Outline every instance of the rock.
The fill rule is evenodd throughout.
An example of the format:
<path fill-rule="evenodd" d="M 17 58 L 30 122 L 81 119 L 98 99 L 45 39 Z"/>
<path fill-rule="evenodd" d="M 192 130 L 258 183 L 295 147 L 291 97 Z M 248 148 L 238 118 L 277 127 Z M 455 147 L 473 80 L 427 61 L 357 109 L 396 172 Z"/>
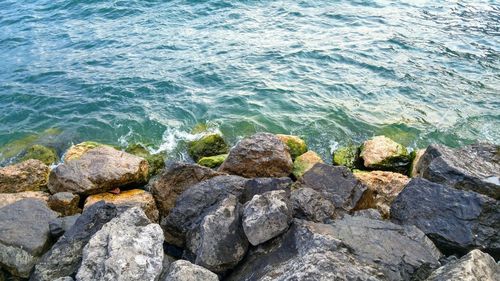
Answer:
<path fill-rule="evenodd" d="M 203 157 L 197 162 L 199 165 L 211 168 L 215 168 L 221 165 L 226 159 L 228 155 L 229 154 L 222 154 L 220 155 L 204 157 Z"/>
<path fill-rule="evenodd" d="M 32 199 L 24 199 L 0 208 L 0 266 L 13 275 L 28 279 L 30 273 L 39 257 L 50 247 L 51 242 L 49 228 L 49 221 L 56 218 L 57 214 L 48 208 L 47 204 L 43 201 Z"/>
<path fill-rule="evenodd" d="M 165 279 L 170 271 L 170 269 L 172 265 L 175 261 L 175 258 L 172 257 L 165 253 L 164 256 L 162 264 L 162 271 L 158 279 L 160 281 L 166 280 Z"/>
<path fill-rule="evenodd" d="M 31 281 L 50 281 L 62 277 L 74 275 L 80 265 L 82 258 L 82 252 L 83 248 L 94 234 L 101 229 L 103 225 L 115 217 L 117 213 L 116 207 L 111 204 L 106 204 L 103 202 L 98 202 L 84 211 L 74 224 L 72 228 L 67 231 L 54 245 L 48 252 L 44 254 L 35 267 L 35 269 L 30 278 Z"/>
<path fill-rule="evenodd" d="M 156 202 L 161 217 L 167 216 L 172 208 L 174 207 L 177 197 L 189 187 L 200 182 L 223 174 L 199 165 L 177 162 L 169 166 L 159 174 L 157 178 L 151 183 L 151 191 Z"/>
<path fill-rule="evenodd" d="M 21 200 L 26 199 L 34 199 L 39 200 L 46 203 L 48 201 L 49 195 L 48 193 L 41 191 L 24 191 L 26 192 L 12 193 L 0 193 L 0 208 L 14 203 Z"/>
<path fill-rule="evenodd" d="M 74 279 L 72 277 L 68 276 L 64 277 L 61 277 L 54 280 L 55 281 L 74 281 Z"/>
<path fill-rule="evenodd" d="M 49 222 L 49 229 L 52 237 L 54 238 L 58 238 L 62 236 L 65 232 L 71 229 L 76 222 L 76 220 L 80 217 L 80 213 L 75 215 L 56 218 Z"/>
<path fill-rule="evenodd" d="M 384 136 L 377 136 L 367 141 L 365 141 L 361 148 L 360 156 L 363 160 L 364 165 L 366 168 L 378 170 L 385 170 L 398 172 L 406 174 L 410 163 L 410 158 L 407 149 L 402 145 Z"/>
<path fill-rule="evenodd" d="M 57 162 L 58 158 L 55 149 L 44 146 L 43 145 L 35 144 L 28 148 L 25 153 L 21 158 L 20 161 L 25 161 L 30 159 L 34 159 L 39 160 L 48 166 Z"/>
<path fill-rule="evenodd" d="M 344 166 L 352 170 L 355 169 L 362 168 L 363 165 L 362 160 L 359 155 L 360 153 L 360 147 L 355 145 L 349 145 L 349 146 L 338 148 L 333 154 L 333 165 Z"/>
<path fill-rule="evenodd" d="M 52 193 L 63 192 L 67 191 L 81 195 L 90 195 L 105 192 L 114 188 L 124 186 L 136 184 L 137 185 L 144 183 L 148 176 L 148 163 L 144 158 L 138 157 L 125 152 L 119 151 L 108 146 L 102 146 L 89 150 L 78 159 L 69 161 L 56 167 L 49 176 L 49 188 Z"/>
<path fill-rule="evenodd" d="M 224 140 L 221 135 L 214 133 L 210 134 L 204 135 L 197 140 L 188 143 L 188 152 L 191 157 L 196 161 L 200 160 L 203 157 L 225 154 L 228 152 L 229 148 L 227 144 Z"/>
<path fill-rule="evenodd" d="M 355 210 L 369 209 L 372 208 L 378 209 L 384 218 L 389 218 L 390 208 L 391 204 L 397 196 L 403 189 L 410 180 L 407 176 L 397 173 L 382 171 L 363 172 L 359 171 L 360 172 L 354 172 L 354 176 L 364 184 L 367 188 L 363 194 L 363 195 L 356 205 Z"/>
<path fill-rule="evenodd" d="M 376 209 L 364 209 L 362 210 L 354 211 L 352 215 L 356 217 L 361 217 L 378 220 L 382 220 L 383 219 L 381 213 Z"/>
<path fill-rule="evenodd" d="M 140 207 L 133 207 L 126 211 L 103 226 L 100 230 L 95 233 L 84 248 L 82 262 L 77 274 L 76 275 L 76 280 L 81 281 L 86 281 L 101 280 L 105 281 L 120 280 L 156 280 L 159 276 L 162 270 L 163 252 L 163 233 L 159 224 L 152 224 Z"/>
<path fill-rule="evenodd" d="M 107 146 L 107 145 L 96 142 L 88 141 L 87 141 L 74 145 L 72 145 L 65 153 L 63 158 L 65 162 L 67 162 L 71 160 L 76 160 L 89 151 L 93 149 L 98 147 Z"/>
<path fill-rule="evenodd" d="M 244 232 L 250 243 L 255 246 L 271 239 L 281 234 L 286 231 L 292 219 L 292 207 L 286 192 L 277 190 L 264 193 L 261 195 L 255 195 L 252 200 L 246 203 L 243 210 L 243 218 L 242 220 Z"/>
<path fill-rule="evenodd" d="M 257 178 L 249 179 L 245 181 L 244 186 L 243 193 L 240 198 L 240 203 L 244 204 L 252 199 L 255 195 L 262 194 L 266 192 L 277 190 L 283 190 L 288 193 L 290 192 L 290 188 L 293 182 L 289 177 L 284 177 L 280 178 Z"/>
<path fill-rule="evenodd" d="M 132 207 L 140 207 L 145 213 L 149 219 L 153 222 L 158 223 L 159 219 L 159 213 L 154 200 L 152 194 L 144 190 L 140 189 L 135 189 L 131 190 L 124 191 L 118 194 L 106 193 L 102 193 L 89 196 L 85 201 L 84 208 L 85 209 L 94 204 L 102 200 L 103 201 L 114 204 L 118 209 L 119 212 L 122 212 Z"/>
<path fill-rule="evenodd" d="M 410 158 L 412 158 L 413 159 L 410 167 L 410 177 L 415 177 L 420 176 L 418 169 L 418 168 L 420 164 L 420 160 L 426 150 L 424 149 L 419 149 L 415 151 L 414 151 L 410 154 Z"/>
<path fill-rule="evenodd" d="M 463 281 L 496 281 L 500 276 L 500 267 L 491 256 L 478 250 L 473 250 L 455 262 L 451 262 L 441 267 L 432 273 L 426 280 L 431 281 L 460 280 Z"/>
<path fill-rule="evenodd" d="M 366 188 L 361 182 L 357 180 L 348 168 L 343 166 L 334 166 L 318 163 L 301 177 L 297 182 L 298 187 L 308 187 L 313 189 L 320 193 L 323 197 L 332 202 L 336 209 L 340 211 L 350 211 L 358 202 Z"/>
<path fill-rule="evenodd" d="M 489 253 L 496 259 L 500 258 L 500 221 L 500 205 L 497 200 L 472 192 L 459 190 L 433 183 L 421 178 L 414 178 L 396 198 L 391 207 L 391 218 L 395 223 L 415 225 L 428 235 L 441 250 L 444 254 L 466 254 L 469 250 L 477 248 Z"/>
<path fill-rule="evenodd" d="M 258 133 L 248 138 L 241 140 L 230 152 L 226 160 L 219 169 L 219 171 L 246 177 L 282 177 L 290 175 L 293 167 L 293 163 L 287 146 L 273 134 L 265 133 Z"/>
<path fill-rule="evenodd" d="M 306 142 L 297 136 L 289 135 L 277 134 L 276 136 L 286 145 L 288 146 L 291 157 L 294 159 L 308 151 L 308 148 Z"/>
<path fill-rule="evenodd" d="M 81 213 L 81 209 L 78 207 L 80 199 L 78 195 L 67 192 L 60 192 L 50 196 L 48 203 L 49 207 L 53 210 L 60 213 L 63 216 L 69 216 L 74 215 L 78 213 Z"/>
<path fill-rule="evenodd" d="M 164 155 L 160 154 L 161 153 L 155 154 L 151 154 L 143 145 L 139 144 L 133 144 L 128 146 L 125 150 L 128 153 L 144 158 L 148 162 L 149 166 L 149 175 L 150 177 L 158 174 L 165 166 L 165 160 Z"/>
<path fill-rule="evenodd" d="M 37 191 L 46 189 L 48 179 L 50 171 L 50 168 L 41 161 L 32 159 L 16 164 L 0 168 L 0 193 L 13 193 L 27 191 Z"/>
<path fill-rule="evenodd" d="M 458 149 L 452 149 L 439 145 L 430 145 L 422 157 L 417 170 L 423 177 L 431 181 L 451 186 L 457 189 L 472 191 L 483 194 L 498 200 L 500 199 L 500 146 L 491 144 L 480 144 L 471 145 Z"/>
<path fill-rule="evenodd" d="M 218 276 L 214 273 L 200 266 L 193 264 L 188 261 L 184 260 L 179 260 L 172 263 L 170 270 L 168 274 L 165 279 L 160 281 L 217 281 L 219 280 Z"/>
<path fill-rule="evenodd" d="M 296 158 L 293 164 L 293 169 L 292 173 L 295 177 L 296 178 L 300 178 L 303 174 L 309 170 L 317 163 L 323 163 L 323 161 L 319 155 L 313 151 L 309 151 L 301 155 Z"/>
<path fill-rule="evenodd" d="M 335 207 L 331 201 L 324 198 L 322 194 L 314 189 L 305 187 L 306 188 L 299 188 L 292 191 L 291 196 L 291 201 L 294 213 L 294 217 L 311 221 L 315 222 L 328 223 L 332 221 L 335 217 Z"/>

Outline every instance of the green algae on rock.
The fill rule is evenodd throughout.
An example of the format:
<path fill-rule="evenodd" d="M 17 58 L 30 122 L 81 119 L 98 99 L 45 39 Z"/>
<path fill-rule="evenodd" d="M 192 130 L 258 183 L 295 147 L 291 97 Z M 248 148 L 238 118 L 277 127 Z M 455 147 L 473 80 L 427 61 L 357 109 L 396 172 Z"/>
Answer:
<path fill-rule="evenodd" d="M 227 144 L 221 135 L 214 133 L 213 134 L 209 134 L 203 136 L 197 140 L 189 142 L 188 145 L 188 152 L 191 157 L 196 161 L 197 161 L 204 157 L 213 156 L 224 154 L 228 153 L 229 149 Z"/>
<path fill-rule="evenodd" d="M 277 134 L 276 136 L 284 143 L 288 146 L 292 159 L 294 159 L 299 156 L 307 152 L 308 148 L 306 142 L 302 139 L 297 136 L 291 135 Z"/>
<path fill-rule="evenodd" d="M 362 165 L 359 155 L 360 153 L 360 147 L 355 145 L 350 145 L 348 146 L 342 147 L 333 152 L 333 157 L 333 161 L 332 161 L 334 165 L 343 166 L 345 166 L 352 170 L 355 169 L 360 168 Z"/>
<path fill-rule="evenodd" d="M 21 158 L 20 161 L 24 161 L 30 159 L 34 159 L 39 160 L 44 163 L 44 164 L 49 165 L 56 163 L 58 159 L 55 149 L 51 148 L 41 145 L 35 144 L 27 149 L 25 153 Z"/>
<path fill-rule="evenodd" d="M 313 151 L 309 151 L 301 155 L 296 158 L 293 164 L 293 169 L 292 173 L 296 178 L 300 178 L 303 174 L 313 167 L 316 163 L 324 163 L 320 156 L 315 152 Z"/>
<path fill-rule="evenodd" d="M 369 169 L 390 171 L 394 171 L 406 174 L 408 173 L 408 169 L 410 162 L 410 156 L 406 147 L 384 136 L 376 136 L 369 140 L 365 141 L 361 148 L 360 156 L 363 160 L 364 166 Z"/>
<path fill-rule="evenodd" d="M 220 166 L 226 159 L 228 155 L 229 154 L 220 154 L 222 155 L 210 156 L 206 157 L 202 157 L 197 163 L 198 164 L 205 167 L 214 168 Z"/>
<path fill-rule="evenodd" d="M 57 128 L 50 128 L 38 133 L 30 134 L 20 139 L 15 140 L 8 143 L 0 148 L 0 161 L 8 159 L 16 156 L 20 154 L 24 151 L 29 147 L 34 145 L 38 143 L 45 143 L 46 140 L 54 137 L 61 134 L 61 130 Z"/>
<path fill-rule="evenodd" d="M 151 154 L 142 144 L 131 144 L 124 150 L 127 152 L 134 155 L 144 158 L 148 162 L 149 166 L 149 176 L 153 176 L 157 174 L 158 174 L 159 171 L 165 167 L 165 160 L 164 156 L 160 153 L 155 154 Z"/>
<path fill-rule="evenodd" d="M 74 160 L 78 159 L 84 154 L 88 151 L 94 148 L 105 146 L 105 144 L 100 143 L 92 141 L 87 141 L 74 145 L 72 145 L 67 151 L 64 156 L 64 161 Z"/>

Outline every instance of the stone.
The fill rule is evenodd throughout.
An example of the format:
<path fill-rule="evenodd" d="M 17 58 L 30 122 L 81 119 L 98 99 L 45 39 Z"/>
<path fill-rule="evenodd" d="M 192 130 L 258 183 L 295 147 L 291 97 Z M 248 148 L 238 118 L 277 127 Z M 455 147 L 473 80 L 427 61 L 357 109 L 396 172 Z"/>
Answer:
<path fill-rule="evenodd" d="M 168 215 L 175 204 L 177 197 L 189 187 L 205 180 L 218 176 L 223 175 L 223 173 L 219 173 L 208 168 L 198 165 L 179 162 L 175 162 L 162 171 L 151 184 L 151 190 L 161 217 L 164 217 Z"/>
<path fill-rule="evenodd" d="M 267 133 L 259 133 L 242 140 L 230 151 L 226 160 L 219 169 L 219 171 L 250 178 L 257 177 L 283 177 L 288 176 L 292 173 L 293 164 L 288 147 L 278 138 L 275 135 Z"/>
<path fill-rule="evenodd" d="M 98 147 L 107 146 L 107 145 L 101 143 L 90 141 L 86 141 L 75 145 L 72 145 L 65 153 L 63 158 L 65 162 L 67 162 L 71 160 L 76 160 L 78 159 L 86 153 L 91 150 Z"/>
<path fill-rule="evenodd" d="M 191 263 L 191 262 L 184 260 L 179 260 L 172 263 L 170 270 L 168 274 L 165 279 L 160 281 L 217 281 L 219 280 L 218 276 L 214 273 L 200 266 Z"/>
<path fill-rule="evenodd" d="M 73 278 L 69 276 L 64 276 L 66 277 L 61 277 L 54 280 L 55 281 L 74 281 L 74 280 Z"/>
<path fill-rule="evenodd" d="M 49 193 L 41 191 L 24 191 L 26 192 L 10 193 L 0 193 L 0 208 L 1 208 L 14 203 L 21 200 L 26 199 L 34 199 L 39 200 L 46 203 L 48 201 L 49 197 Z"/>
<path fill-rule="evenodd" d="M 196 163 L 199 164 L 199 165 L 211 168 L 215 168 L 221 165 L 226 159 L 228 155 L 229 154 L 220 154 L 222 155 L 211 156 L 205 157 L 203 157 Z"/>
<path fill-rule="evenodd" d="M 85 201 L 84 208 L 85 209 L 94 204 L 100 201 L 113 204 L 117 207 L 119 212 L 122 212 L 132 207 L 140 207 L 151 221 L 157 223 L 159 222 L 159 213 L 154 200 L 152 194 L 144 190 L 140 189 L 129 190 L 123 191 L 118 194 L 106 193 L 102 193 L 89 196 Z"/>
<path fill-rule="evenodd" d="M 69 216 L 81 213 L 81 209 L 77 206 L 79 205 L 80 198 L 77 194 L 73 194 L 69 192 L 60 192 L 54 194 L 49 197 L 48 203 L 49 207 L 53 210 L 60 213 L 63 216 Z"/>
<path fill-rule="evenodd" d="M 354 211 L 352 215 L 356 217 L 361 217 L 378 220 L 382 220 L 383 219 L 381 213 L 376 209 L 364 209 L 362 210 Z"/>
<path fill-rule="evenodd" d="M 20 160 L 25 161 L 30 159 L 34 159 L 39 160 L 44 163 L 44 164 L 49 166 L 52 164 L 56 163 L 58 159 L 55 149 L 44 146 L 43 145 L 35 144 L 28 148 L 23 155 Z"/>
<path fill-rule="evenodd" d="M 69 161 L 56 167 L 51 173 L 49 179 L 49 188 L 51 193 L 64 192 L 70 192 L 82 195 L 90 195 L 104 192 L 118 187 L 143 184 L 147 180 L 148 174 L 148 164 L 145 159 L 125 152 L 119 151 L 108 146 L 101 146 L 96 148 L 89 150 L 78 159 Z"/>
<path fill-rule="evenodd" d="M 455 189 L 431 182 L 421 178 L 414 178 L 396 198 L 391 207 L 391 221 L 401 224 L 415 225 L 431 238 L 441 251 L 447 255 L 457 254 L 462 255 L 473 249 L 480 249 L 491 254 L 496 259 L 500 258 L 500 219 L 500 203 L 496 200 L 477 193 Z"/>
<path fill-rule="evenodd" d="M 498 281 L 500 276 L 500 267 L 491 256 L 478 250 L 473 250 L 458 260 L 447 264 L 439 268 L 430 275 L 426 280 L 431 281 L 460 280 L 463 281 Z"/>
<path fill-rule="evenodd" d="M 313 151 L 308 151 L 294 159 L 292 174 L 296 177 L 294 178 L 300 178 L 303 174 L 309 170 L 317 163 L 324 163 L 320 156 L 316 153 Z"/>
<path fill-rule="evenodd" d="M 369 209 L 371 208 L 378 209 L 382 215 L 383 218 L 389 218 L 390 212 L 390 207 L 393 201 L 408 183 L 410 179 L 406 176 L 398 173 L 383 171 L 375 171 L 369 172 L 360 171 L 354 172 L 354 176 L 364 184 L 367 188 L 356 205 L 355 210 Z"/>
<path fill-rule="evenodd" d="M 335 217 L 335 207 L 331 201 L 324 198 L 322 194 L 314 189 L 305 187 L 296 189 L 291 192 L 291 201 L 294 215 L 294 217 L 315 222 L 328 223 L 332 221 Z"/>
<path fill-rule="evenodd" d="M 38 191 L 46 189 L 50 170 L 50 168 L 42 162 L 38 160 L 31 159 L 20 163 L 0 168 L 0 193 L 13 193 L 27 191 Z"/>
<path fill-rule="evenodd" d="M 105 281 L 124 280 L 157 280 L 162 270 L 162 264 L 164 255 L 163 248 L 163 233 L 159 225 L 151 223 L 140 207 L 134 207 L 129 209 L 103 226 L 100 230 L 95 233 L 84 248 L 81 265 L 76 276 L 76 281 L 88 281 L 101 280 Z"/>
<path fill-rule="evenodd" d="M 355 169 L 362 168 L 363 162 L 359 155 L 360 155 L 360 146 L 354 145 L 350 145 L 348 146 L 342 147 L 334 151 L 333 156 L 333 165 L 344 166 L 352 170 Z"/>
<path fill-rule="evenodd" d="M 365 141 L 361 148 L 360 156 L 363 160 L 363 163 L 366 168 L 377 170 L 385 170 L 398 172 L 407 174 L 410 162 L 410 157 L 406 148 L 402 145 L 384 136 L 377 136 L 369 140 Z"/>
<path fill-rule="evenodd" d="M 50 281 L 62 277 L 74 275 L 77 271 L 82 260 L 82 252 L 84 247 L 95 233 L 101 229 L 103 225 L 107 223 L 117 215 L 117 210 L 115 206 L 111 204 L 107 204 L 103 202 L 98 202 L 84 211 L 74 224 L 54 245 L 48 252 L 43 255 L 36 265 L 35 269 L 30 277 L 30 281 Z"/>
<path fill-rule="evenodd" d="M 294 159 L 308 151 L 308 147 L 305 141 L 299 137 L 298 136 L 290 135 L 277 134 L 276 136 L 286 145 L 288 146 L 292 159 Z"/>
<path fill-rule="evenodd" d="M 270 191 L 259 195 L 255 195 L 252 200 L 246 203 L 243 210 L 243 220 L 242 218 L 243 229 L 248 240 L 251 244 L 255 246 L 271 239 L 281 234 L 286 231 L 292 219 L 292 207 L 289 199 L 285 191 Z"/>
<path fill-rule="evenodd" d="M 451 186 L 457 189 L 472 191 L 486 195 L 497 200 L 500 200 L 500 146 L 491 144 L 481 143 L 463 147 L 459 149 L 451 149 L 441 145 L 430 145 L 426 150 L 422 157 L 417 169 L 422 177 L 434 182 Z"/>
<path fill-rule="evenodd" d="M 49 224 L 49 229 L 52 237 L 57 239 L 58 238 L 62 236 L 65 232 L 71 229 L 76 222 L 77 220 L 80 216 L 80 214 L 75 215 L 56 218 L 50 221 Z"/>
<path fill-rule="evenodd" d="M 169 273 L 172 265 L 176 260 L 176 259 L 170 256 L 166 253 L 165 253 L 162 264 L 162 271 L 158 279 L 159 281 L 165 280 L 165 279 Z"/>
<path fill-rule="evenodd" d="M 410 168 L 410 174 L 409 172 L 410 177 L 415 177 L 420 176 L 418 169 L 418 168 L 420 164 L 421 157 L 422 157 L 426 150 L 424 149 L 417 149 L 419 150 L 412 151 L 412 152 L 409 157 L 413 159 Z"/>
<path fill-rule="evenodd" d="M 262 194 L 266 192 L 277 190 L 282 190 L 288 193 L 290 192 L 290 189 L 293 182 L 289 177 L 284 177 L 280 178 L 257 178 L 249 179 L 245 181 L 244 186 L 243 193 L 240 198 L 240 203 L 244 204 L 252 199 L 255 195 Z"/>
<path fill-rule="evenodd" d="M 225 154 L 230 150 L 227 144 L 220 134 L 214 133 L 210 133 L 212 134 L 207 134 L 202 136 L 198 139 L 194 141 L 189 142 L 187 146 L 188 146 L 188 152 L 191 157 L 196 161 L 200 160 L 203 157 Z"/>
<path fill-rule="evenodd" d="M 159 153 L 155 154 L 150 153 L 143 145 L 139 144 L 131 144 L 124 150 L 128 153 L 144 158 L 148 162 L 149 166 L 149 175 L 150 177 L 158 174 L 165 166 L 165 156 Z"/>

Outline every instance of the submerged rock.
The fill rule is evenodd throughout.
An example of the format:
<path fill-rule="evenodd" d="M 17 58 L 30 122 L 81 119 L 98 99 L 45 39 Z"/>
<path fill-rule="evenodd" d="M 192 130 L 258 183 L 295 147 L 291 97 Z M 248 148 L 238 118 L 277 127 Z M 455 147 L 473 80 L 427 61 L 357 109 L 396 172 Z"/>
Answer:
<path fill-rule="evenodd" d="M 21 200 L 26 199 L 32 199 L 39 200 L 46 203 L 48 200 L 50 195 L 46 192 L 40 191 L 24 191 L 26 192 L 10 193 L 0 193 L 0 208 L 14 203 Z"/>
<path fill-rule="evenodd" d="M 80 199 L 78 195 L 67 192 L 60 192 L 50 196 L 48 203 L 49 207 L 53 210 L 59 213 L 63 216 L 70 216 L 79 213 L 81 213 L 81 209 L 78 207 Z"/>
<path fill-rule="evenodd" d="M 258 133 L 248 138 L 241 140 L 230 152 L 226 160 L 219 169 L 219 171 L 250 178 L 253 177 L 281 177 L 288 176 L 292 172 L 293 164 L 288 147 L 278 138 L 275 135 L 267 133 Z"/>
<path fill-rule="evenodd" d="M 306 142 L 302 139 L 297 136 L 291 135 L 277 134 L 276 136 L 286 145 L 288 146 L 291 157 L 294 159 L 308 151 L 308 148 Z"/>
<path fill-rule="evenodd" d="M 58 159 L 55 149 L 44 146 L 43 145 L 35 144 L 28 148 L 25 153 L 21 158 L 20 160 L 23 161 L 27 160 L 32 159 L 40 160 L 42 162 L 46 165 L 50 165 L 56 163 Z"/>
<path fill-rule="evenodd" d="M 204 157 L 226 154 L 229 150 L 229 148 L 222 136 L 218 134 L 212 133 L 213 134 L 204 135 L 200 138 L 198 140 L 192 141 L 188 143 L 188 152 L 191 157 L 196 161 L 197 161 Z"/>
<path fill-rule="evenodd" d="M 410 157 L 406 148 L 402 145 L 384 136 L 377 136 L 369 140 L 365 141 L 361 148 L 360 156 L 363 160 L 364 165 L 366 168 L 378 170 L 385 170 L 398 172 L 407 174 L 410 162 Z"/>
<path fill-rule="evenodd" d="M 206 157 L 203 157 L 197 162 L 199 165 L 211 168 L 215 168 L 221 165 L 226 159 L 228 155 L 229 154 L 223 154 L 219 155 Z"/>
<path fill-rule="evenodd" d="M 149 176 L 157 175 L 160 171 L 162 169 L 165 167 L 165 159 L 163 155 L 159 153 L 155 154 L 151 154 L 143 145 L 139 144 L 133 144 L 128 146 L 125 150 L 128 153 L 144 158 L 148 162 L 149 166 Z"/>
<path fill-rule="evenodd" d="M 303 174 L 309 170 L 317 163 L 323 163 L 323 161 L 319 155 L 313 151 L 309 151 L 301 155 L 296 158 L 293 164 L 293 170 L 292 172 L 295 177 L 296 178 L 300 178 Z"/>
<path fill-rule="evenodd" d="M 331 222 L 335 217 L 335 207 L 333 203 L 325 198 L 321 193 L 311 188 L 304 187 L 306 188 L 299 188 L 292 191 L 291 196 L 291 200 L 294 213 L 294 217 L 311 221 L 315 222 L 326 223 Z"/>
<path fill-rule="evenodd" d="M 360 147 L 355 145 L 349 145 L 349 146 L 338 148 L 333 154 L 333 161 L 332 161 L 334 165 L 343 166 L 344 166 L 352 170 L 354 169 L 361 168 L 363 165 L 360 156 L 359 157 L 360 151 Z"/>
<path fill-rule="evenodd" d="M 217 281 L 219 280 L 218 276 L 214 273 L 200 266 L 193 264 L 188 261 L 184 260 L 179 260 L 172 263 L 170 267 L 170 270 L 168 274 L 164 279 L 159 281 Z"/>
<path fill-rule="evenodd" d="M 37 191 L 46 189 L 47 184 L 50 171 L 50 168 L 42 162 L 38 160 L 31 159 L 20 163 L 0 168 L 0 193 L 13 193 L 27 191 Z"/>

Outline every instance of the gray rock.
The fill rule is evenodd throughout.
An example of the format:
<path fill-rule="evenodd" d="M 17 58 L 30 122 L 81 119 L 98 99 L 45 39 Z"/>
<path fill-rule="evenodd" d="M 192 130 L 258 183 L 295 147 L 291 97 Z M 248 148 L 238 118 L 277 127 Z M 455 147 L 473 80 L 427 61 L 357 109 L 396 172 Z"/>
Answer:
<path fill-rule="evenodd" d="M 111 204 L 106 204 L 102 201 L 93 205 L 83 212 L 71 229 L 68 230 L 54 245 L 48 252 L 44 254 L 35 267 L 34 271 L 30 277 L 30 281 L 51 281 L 58 278 L 68 276 L 75 274 L 82 260 L 82 251 L 84 247 L 93 235 L 102 228 L 103 225 L 115 217 L 117 213 L 116 207 Z"/>
<path fill-rule="evenodd" d="M 362 210 L 354 211 L 353 216 L 363 217 L 371 219 L 381 220 L 383 219 L 381 213 L 376 209 L 366 209 Z"/>
<path fill-rule="evenodd" d="M 252 245 L 257 245 L 267 241 L 281 234 L 286 231 L 292 219 L 292 209 L 290 201 L 285 191 L 281 190 L 265 192 L 261 195 L 255 195 L 252 200 L 245 204 L 243 212 L 243 229 L 247 238 Z"/>
<path fill-rule="evenodd" d="M 243 193 L 239 203 L 243 204 L 252 199 L 254 195 L 261 194 L 269 191 L 278 190 L 283 190 L 289 193 L 291 186 L 293 182 L 289 177 L 282 177 L 280 178 L 257 178 L 249 179 L 245 184 Z"/>
<path fill-rule="evenodd" d="M 171 265 L 176 261 L 175 258 L 172 257 L 166 254 L 165 254 L 163 259 L 162 266 L 162 271 L 158 280 L 165 280 L 165 279 L 170 271 Z"/>
<path fill-rule="evenodd" d="M 324 198 L 322 194 L 315 190 L 311 188 L 304 187 L 293 190 L 291 194 L 291 200 L 294 213 L 294 217 L 311 221 L 316 222 L 327 223 L 331 221 L 335 218 L 335 207 L 332 202 Z"/>
<path fill-rule="evenodd" d="M 33 199 L 23 199 L 0 209 L 0 266 L 2 267 L 13 275 L 25 278 L 29 277 L 30 273 L 39 257 L 49 248 L 51 244 L 49 226 L 49 221 L 57 217 L 57 213 L 50 210 L 45 202 Z"/>
<path fill-rule="evenodd" d="M 144 212 L 140 207 L 132 207 L 107 223 L 97 232 L 93 236 L 83 250 L 83 256 L 81 265 L 76 276 L 76 281 L 86 281 L 101 280 L 105 281 L 124 280 L 156 280 L 160 275 L 162 268 L 162 263 L 164 255 L 163 250 L 163 233 L 159 224 L 152 224 Z"/>
<path fill-rule="evenodd" d="M 473 250 L 458 260 L 447 264 L 441 267 L 432 273 L 427 280 L 430 281 L 445 281 L 450 280 L 473 281 L 479 280 L 482 281 L 498 281 L 500 277 L 500 267 L 491 256 L 478 250 Z"/>
<path fill-rule="evenodd" d="M 71 277 L 67 276 L 65 277 L 61 277 L 54 280 L 55 281 L 73 281 L 75 280 Z"/>
<path fill-rule="evenodd" d="M 184 260 L 179 260 L 171 264 L 171 268 L 168 274 L 165 279 L 160 279 L 163 281 L 217 281 L 219 280 L 218 276 L 214 273 L 200 266 L 193 264 L 188 261 Z"/>
<path fill-rule="evenodd" d="M 500 258 L 500 203 L 492 198 L 473 192 L 459 190 L 430 182 L 421 178 L 414 178 L 398 196 L 391 206 L 391 215 L 392 221 L 401 224 L 415 225 L 430 237 L 443 253 L 448 255 L 455 254 L 463 255 L 475 248 L 481 249 L 489 253 L 496 259 Z"/>
<path fill-rule="evenodd" d="M 75 223 L 80 216 L 80 214 L 75 215 L 63 217 L 56 218 L 49 222 L 49 226 L 50 232 L 52 237 L 57 238 L 61 236 L 67 231 L 72 228 Z"/>

